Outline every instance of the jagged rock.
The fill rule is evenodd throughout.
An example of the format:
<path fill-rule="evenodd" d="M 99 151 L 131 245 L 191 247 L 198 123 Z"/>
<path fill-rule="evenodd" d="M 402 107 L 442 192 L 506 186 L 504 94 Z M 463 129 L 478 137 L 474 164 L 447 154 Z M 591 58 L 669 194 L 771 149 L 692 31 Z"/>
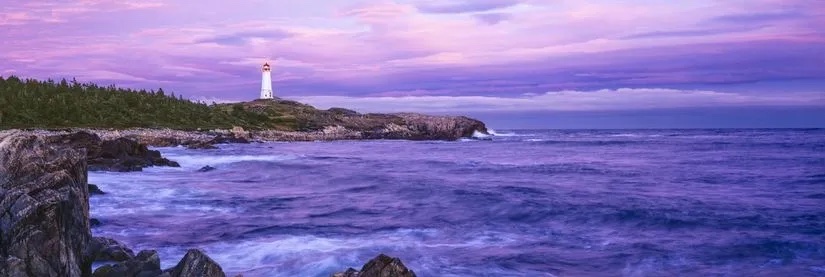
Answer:
<path fill-rule="evenodd" d="M 333 274 L 333 277 L 416 277 L 415 273 L 407 268 L 401 261 L 400 259 L 391 257 L 383 254 L 381 254 L 371 260 L 362 267 L 360 271 L 350 268 L 343 272 Z"/>
<path fill-rule="evenodd" d="M 94 261 L 117 261 L 117 262 L 129 260 L 135 257 L 133 251 L 123 244 L 113 239 L 104 237 L 94 237 L 90 242 L 89 251 Z"/>
<path fill-rule="evenodd" d="M 170 277 L 225 277 L 225 274 L 220 266 L 200 250 L 191 248 L 175 267 L 166 270 L 164 273 L 168 273 Z"/>
<path fill-rule="evenodd" d="M 94 184 L 88 184 L 89 190 L 89 194 L 92 195 L 102 195 L 106 193 L 101 190 L 100 190 L 98 186 Z"/>
<path fill-rule="evenodd" d="M 154 166 L 164 166 L 179 167 L 178 163 L 161 157 L 160 152 L 153 150 L 149 150 L 145 145 L 141 144 L 134 140 L 125 137 L 109 140 L 102 140 L 98 135 L 89 133 L 84 131 L 73 133 L 60 135 L 46 136 L 45 141 L 52 143 L 59 143 L 68 145 L 76 149 L 85 149 L 88 163 L 88 169 L 92 171 L 117 171 L 121 172 L 132 171 L 141 171 L 143 167 Z"/>
<path fill-rule="evenodd" d="M 211 166 L 208 165 L 203 167 L 196 171 L 201 172 L 207 172 L 215 170 L 217 168 L 215 168 Z"/>
<path fill-rule="evenodd" d="M 114 264 L 106 265 L 100 267 L 94 271 L 93 277 L 122 277 L 126 276 L 131 277 L 152 277 L 161 275 L 163 273 L 160 268 L 160 261 L 157 252 L 153 250 L 142 250 L 138 255 L 131 259 Z"/>
<path fill-rule="evenodd" d="M 86 158 L 84 152 L 60 145 L 51 145 L 36 136 L 21 135 L 15 132 L 0 132 L 0 258 L 4 258 L 5 276 L 89 276 L 91 261 L 84 253 L 91 237 L 89 222 L 88 190 L 86 171 Z"/>

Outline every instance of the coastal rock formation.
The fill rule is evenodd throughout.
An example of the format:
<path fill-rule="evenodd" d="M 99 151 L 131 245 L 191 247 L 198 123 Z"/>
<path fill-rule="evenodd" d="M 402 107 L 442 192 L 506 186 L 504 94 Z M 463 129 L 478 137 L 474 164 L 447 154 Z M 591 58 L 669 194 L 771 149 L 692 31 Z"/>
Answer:
<path fill-rule="evenodd" d="M 196 249 L 190 249 L 175 267 L 164 270 L 160 269 L 160 260 L 157 252 L 153 250 L 146 250 L 142 251 L 136 256 L 131 257 L 115 264 L 104 265 L 94 271 L 93 277 L 119 277 L 123 276 L 168 277 L 225 277 L 225 274 L 219 265 L 201 251 Z"/>
<path fill-rule="evenodd" d="M 67 145 L 75 149 L 85 149 L 89 170 L 96 171 L 141 171 L 143 167 L 154 166 L 164 166 L 179 167 L 178 163 L 161 157 L 160 152 L 152 150 L 134 140 L 123 137 L 109 140 L 102 140 L 98 135 L 83 131 L 74 133 L 46 136 L 45 141 L 51 143 L 58 143 Z"/>
<path fill-rule="evenodd" d="M 94 261 L 115 261 L 117 262 L 129 260 L 135 257 L 134 252 L 123 244 L 111 238 L 99 237 L 94 237 L 90 242 L 90 246 L 88 250 Z"/>
<path fill-rule="evenodd" d="M 332 277 L 416 277 L 415 273 L 407 268 L 401 261 L 400 259 L 391 257 L 383 254 L 382 253 L 368 262 L 358 271 L 352 268 L 347 269 L 345 272 L 335 273 Z"/>
<path fill-rule="evenodd" d="M 114 264 L 101 266 L 94 271 L 93 277 L 113 277 L 136 276 L 141 276 L 149 277 L 158 276 L 162 274 L 160 267 L 160 260 L 156 251 L 152 250 L 143 250 L 138 255 L 131 259 Z"/>
<path fill-rule="evenodd" d="M 190 249 L 175 267 L 174 267 L 163 272 L 171 277 L 225 277 L 225 274 L 220 266 L 200 250 L 196 249 Z"/>
<path fill-rule="evenodd" d="M 203 167 L 196 171 L 199 172 L 207 172 L 215 170 L 217 168 L 215 168 L 211 166 L 207 165 Z"/>
<path fill-rule="evenodd" d="M 87 276 L 89 272 L 91 261 L 84 253 L 91 237 L 89 226 L 89 214 L 86 160 L 83 152 L 68 147 L 51 145 L 38 137 L 6 132 L 0 134 L 0 276 Z"/>
<path fill-rule="evenodd" d="M 88 184 L 88 188 L 90 196 L 91 195 L 102 195 L 106 193 L 101 190 L 100 190 L 98 186 L 93 184 Z"/>
<path fill-rule="evenodd" d="M 340 108 L 331 108 L 327 110 L 320 110 L 308 105 L 293 101 L 277 99 L 261 99 L 243 103 L 227 104 L 226 108 L 256 113 L 269 118 L 274 121 L 293 122 L 294 126 L 287 128 L 250 132 L 251 138 L 265 140 L 305 141 L 310 140 L 373 139 L 443 140 L 457 140 L 461 138 L 470 137 L 475 133 L 487 134 L 487 129 L 483 122 L 463 116 L 437 116 L 411 113 L 381 114 L 372 113 L 362 114 L 351 110 Z"/>

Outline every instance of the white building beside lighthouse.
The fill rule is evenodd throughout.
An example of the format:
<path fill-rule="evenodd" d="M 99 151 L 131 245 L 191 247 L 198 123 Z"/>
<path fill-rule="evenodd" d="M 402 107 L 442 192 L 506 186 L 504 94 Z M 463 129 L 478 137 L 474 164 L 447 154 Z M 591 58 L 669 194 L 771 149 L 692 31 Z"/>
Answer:
<path fill-rule="evenodd" d="M 262 68 L 262 82 L 260 95 L 260 99 L 273 99 L 273 95 L 271 75 L 271 68 L 269 64 L 265 63 Z"/>

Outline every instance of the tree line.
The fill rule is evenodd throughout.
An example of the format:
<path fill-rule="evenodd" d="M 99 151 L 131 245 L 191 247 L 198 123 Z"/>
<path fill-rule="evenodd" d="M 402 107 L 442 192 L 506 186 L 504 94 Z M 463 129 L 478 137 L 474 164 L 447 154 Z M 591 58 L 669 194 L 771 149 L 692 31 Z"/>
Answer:
<path fill-rule="evenodd" d="M 161 89 L 155 90 L 137 90 L 121 88 L 114 86 L 100 86 L 93 83 L 80 83 L 75 80 L 68 81 L 64 79 L 60 81 L 49 80 L 23 79 L 13 76 L 4 78 L 0 75 L 0 129 L 23 128 L 66 128 L 73 127 L 96 128 L 169 128 L 185 130 L 227 128 L 238 126 L 250 129 L 266 129 L 279 127 L 268 116 L 239 108 L 228 110 L 204 103 L 191 101 L 173 93 L 168 94 Z"/>

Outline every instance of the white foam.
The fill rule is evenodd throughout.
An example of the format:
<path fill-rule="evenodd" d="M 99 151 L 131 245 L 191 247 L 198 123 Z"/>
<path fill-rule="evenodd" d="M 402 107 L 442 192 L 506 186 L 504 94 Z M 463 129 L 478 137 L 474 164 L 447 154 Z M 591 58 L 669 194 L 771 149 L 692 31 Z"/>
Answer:
<path fill-rule="evenodd" d="M 491 137 L 491 135 L 485 134 L 480 132 L 476 130 L 473 134 L 472 137 L 478 139 L 483 139 Z"/>
<path fill-rule="evenodd" d="M 295 159 L 298 157 L 285 155 L 225 155 L 217 156 L 195 155 L 172 155 L 165 155 L 169 159 L 178 162 L 182 167 L 189 168 L 199 168 L 208 165 L 228 164 L 247 161 L 254 161 L 275 162 Z"/>
<path fill-rule="evenodd" d="M 527 136 L 527 134 L 506 133 L 500 133 L 492 129 L 488 129 L 488 133 L 493 136 L 506 137 L 525 136 Z"/>
<path fill-rule="evenodd" d="M 384 250 L 391 255 L 399 255 L 405 253 L 415 258 L 417 251 L 432 252 L 428 249 L 486 248 L 498 245 L 503 246 L 521 242 L 511 234 L 503 233 L 485 232 L 466 237 L 466 239 L 445 239 L 439 231 L 430 229 L 403 229 L 395 231 L 366 236 L 346 237 L 323 237 L 307 235 L 292 235 L 257 238 L 253 240 L 238 242 L 222 242 L 201 246 L 212 258 L 224 267 L 225 272 L 232 274 L 241 273 L 245 276 L 328 276 L 329 272 L 340 271 L 349 267 L 360 267 L 365 262 L 362 256 L 375 254 Z M 161 249 L 164 264 L 173 265 L 185 251 L 177 246 Z M 421 261 L 406 259 L 404 264 L 416 268 L 425 268 Z"/>

